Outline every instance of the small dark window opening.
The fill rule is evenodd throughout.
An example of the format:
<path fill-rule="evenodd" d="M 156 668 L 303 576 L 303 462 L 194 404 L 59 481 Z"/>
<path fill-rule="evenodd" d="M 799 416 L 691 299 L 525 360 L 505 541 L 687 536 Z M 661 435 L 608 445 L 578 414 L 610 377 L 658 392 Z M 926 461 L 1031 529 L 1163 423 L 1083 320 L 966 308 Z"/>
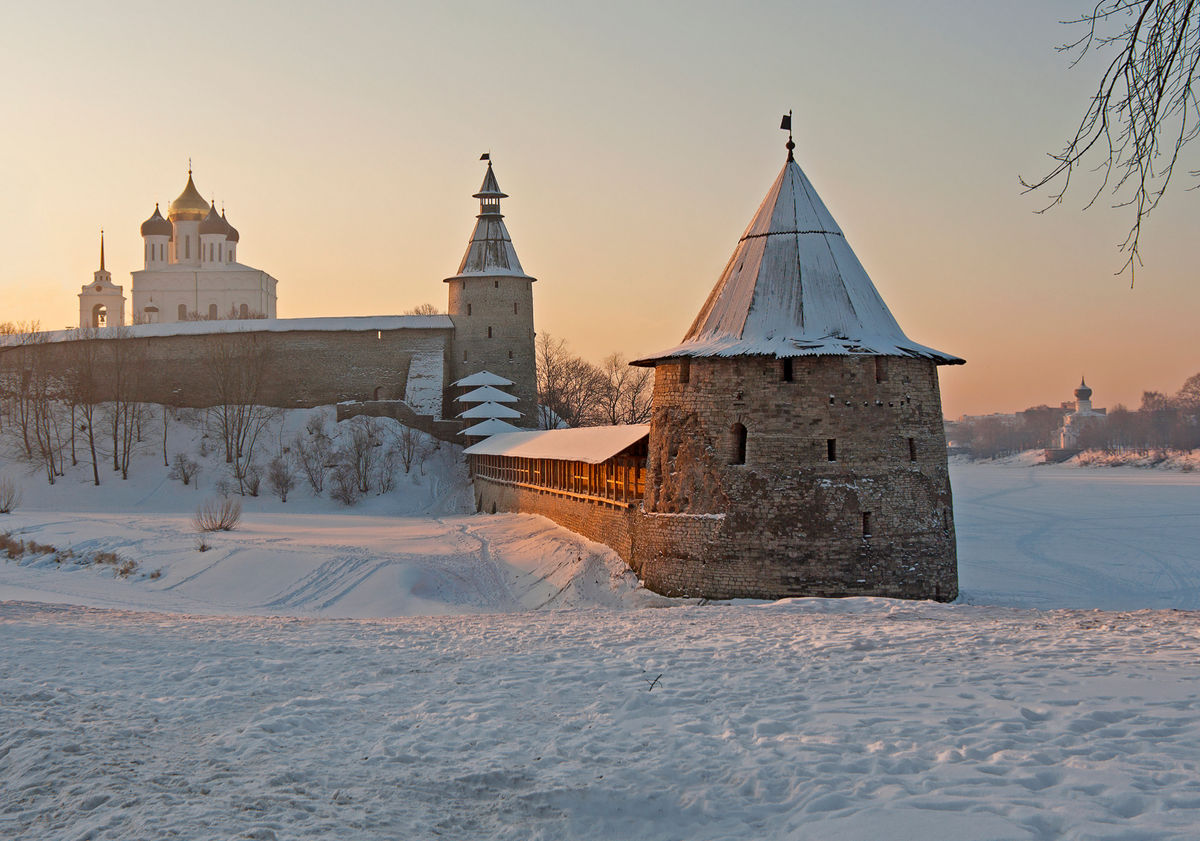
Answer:
<path fill-rule="evenodd" d="M 908 444 L 909 456 L 910 461 L 916 461 L 917 457 L 915 439 L 910 436 L 907 440 Z"/>
<path fill-rule="evenodd" d="M 679 381 L 682 385 L 690 382 L 690 362 L 686 360 L 680 362 L 679 367 Z"/>
<path fill-rule="evenodd" d="M 518 303 L 514 302 L 513 306 L 513 310 L 514 314 L 518 314 Z"/>
<path fill-rule="evenodd" d="M 494 283 L 494 288 L 499 289 L 500 285 L 498 280 L 495 280 Z"/>
<path fill-rule="evenodd" d="M 472 304 L 468 302 L 467 307 L 467 315 L 470 316 L 472 315 Z"/>
<path fill-rule="evenodd" d="M 793 359 L 791 358 L 784 358 L 782 361 L 782 381 L 787 382 L 794 382 Z"/>
<path fill-rule="evenodd" d="M 508 350 L 508 357 L 511 361 L 514 357 L 514 354 L 512 350 Z"/>
<path fill-rule="evenodd" d="M 733 457 L 730 464 L 746 464 L 747 428 L 739 422 L 734 424 L 731 429 L 731 433 L 733 441 Z"/>
<path fill-rule="evenodd" d="M 875 359 L 875 379 L 876 383 L 881 383 L 887 381 L 887 363 L 885 358 L 877 356 Z"/>
<path fill-rule="evenodd" d="M 468 357 L 468 351 L 464 349 L 463 354 L 463 362 L 467 361 Z"/>
<path fill-rule="evenodd" d="M 832 462 L 837 460 L 837 450 L 836 439 L 830 438 L 832 439 L 827 439 L 827 460 Z"/>
<path fill-rule="evenodd" d="M 862 514 L 862 531 L 863 537 L 870 537 L 872 533 L 871 526 L 871 512 L 864 511 Z"/>
<path fill-rule="evenodd" d="M 487 336 L 489 339 L 493 337 L 493 328 L 490 326 L 488 326 L 487 331 Z"/>
<path fill-rule="evenodd" d="M 835 403 L 835 399 L 834 395 L 830 395 L 829 398 L 829 405 L 834 405 Z"/>

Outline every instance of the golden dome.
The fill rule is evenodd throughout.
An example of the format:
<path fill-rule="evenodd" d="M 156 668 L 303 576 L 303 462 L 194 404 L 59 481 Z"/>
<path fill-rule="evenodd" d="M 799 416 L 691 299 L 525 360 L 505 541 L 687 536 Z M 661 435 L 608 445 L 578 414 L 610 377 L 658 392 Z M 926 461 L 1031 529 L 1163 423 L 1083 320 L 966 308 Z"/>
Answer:
<path fill-rule="evenodd" d="M 201 221 L 209 211 L 210 206 L 202 197 L 195 187 L 189 170 L 187 183 L 182 193 L 173 201 L 169 207 L 168 217 L 171 222 L 186 220 Z"/>

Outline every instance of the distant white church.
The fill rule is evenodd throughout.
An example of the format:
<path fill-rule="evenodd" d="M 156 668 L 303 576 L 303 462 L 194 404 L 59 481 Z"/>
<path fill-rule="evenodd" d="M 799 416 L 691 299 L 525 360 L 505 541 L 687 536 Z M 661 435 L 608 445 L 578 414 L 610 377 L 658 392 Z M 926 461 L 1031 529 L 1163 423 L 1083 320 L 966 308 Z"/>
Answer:
<path fill-rule="evenodd" d="M 237 262 L 240 235 L 221 212 L 204 200 L 194 185 L 190 168 L 184 191 L 170 205 L 166 219 L 157 207 L 139 229 L 144 240 L 144 269 L 132 272 L 130 322 L 135 323 L 162 323 L 207 319 L 276 318 L 276 279 L 264 271 Z M 111 283 L 111 274 L 105 271 L 102 240 L 100 270 L 96 272 L 92 283 L 83 287 L 80 296 L 80 327 L 118 326 L 125 323 L 125 300 L 122 287 Z"/>

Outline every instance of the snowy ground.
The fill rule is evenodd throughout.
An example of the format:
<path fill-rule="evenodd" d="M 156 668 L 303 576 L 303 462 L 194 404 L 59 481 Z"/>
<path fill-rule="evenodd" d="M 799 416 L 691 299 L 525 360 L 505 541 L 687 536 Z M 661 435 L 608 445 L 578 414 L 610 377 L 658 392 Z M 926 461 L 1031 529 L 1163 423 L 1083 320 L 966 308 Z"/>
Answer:
<path fill-rule="evenodd" d="M 346 510 L 301 491 L 288 500 L 248 499 L 243 524 L 198 553 L 188 519 L 221 468 L 207 463 L 199 491 L 166 479 L 147 453 L 127 484 L 107 477 L 99 494 L 74 473 L 52 490 L 36 477 L 21 478 L 26 500 L 0 527 L 81 554 L 112 550 L 140 564 L 127 580 L 107 566 L 56 563 L 47 555 L 0 563 L 0 659 L 0 838 L 521 839 L 1195 839 L 1200 825 L 1200 613 L 1200 474 L 1167 471 L 997 464 L 953 465 L 963 598 L 955 606 L 863 599 L 701 606 L 646 594 L 609 552 L 535 517 L 468 515 L 462 475 L 448 447 L 393 491 Z M 180 429 L 171 447 L 194 445 Z"/>

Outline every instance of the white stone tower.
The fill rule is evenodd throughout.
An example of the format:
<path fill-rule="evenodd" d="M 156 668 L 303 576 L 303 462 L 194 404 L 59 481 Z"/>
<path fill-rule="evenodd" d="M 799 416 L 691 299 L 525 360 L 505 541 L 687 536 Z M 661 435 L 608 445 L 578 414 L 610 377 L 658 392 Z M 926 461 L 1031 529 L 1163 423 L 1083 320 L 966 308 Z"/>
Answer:
<path fill-rule="evenodd" d="M 79 327 L 84 328 L 94 328 L 123 325 L 125 300 L 122 286 L 113 284 L 110 272 L 106 270 L 105 265 L 103 231 L 101 231 L 99 268 L 94 274 L 94 278 L 91 284 L 83 286 L 80 295 L 80 316 Z"/>
<path fill-rule="evenodd" d="M 499 188 L 489 155 L 483 155 L 488 164 L 482 186 L 473 197 L 480 200 L 480 210 L 474 230 L 456 275 L 449 277 L 448 313 L 456 328 L 449 363 L 449 381 L 456 381 L 486 369 L 513 381 L 511 391 L 518 399 L 516 406 L 527 426 L 536 423 L 537 413 L 536 367 L 532 288 L 535 279 L 525 273 L 518 259 L 500 210 L 500 199 L 508 197 Z"/>

